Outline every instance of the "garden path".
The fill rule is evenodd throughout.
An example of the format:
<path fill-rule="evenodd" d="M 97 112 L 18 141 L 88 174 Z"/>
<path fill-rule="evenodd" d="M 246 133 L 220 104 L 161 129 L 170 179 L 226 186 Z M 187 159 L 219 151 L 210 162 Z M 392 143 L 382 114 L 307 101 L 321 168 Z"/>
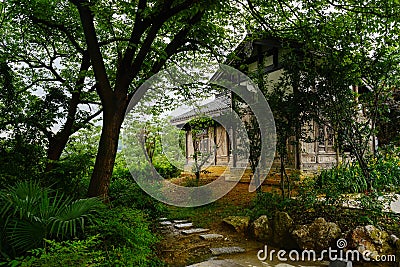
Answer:
<path fill-rule="evenodd" d="M 225 231 L 221 234 L 221 229 L 208 229 L 195 227 L 192 222 L 185 220 L 169 220 L 166 218 L 160 218 L 159 225 L 161 232 L 168 241 L 168 247 L 164 247 L 163 254 L 169 254 L 168 266 L 185 266 L 184 260 L 179 255 L 190 250 L 191 257 L 190 260 L 192 264 L 185 267 L 256 267 L 261 266 L 265 267 L 274 266 L 284 267 L 319 266 L 328 266 L 330 262 L 293 262 L 289 261 L 283 262 L 276 260 L 276 254 L 274 260 L 260 261 L 257 257 L 258 251 L 263 248 L 263 244 L 247 239 L 245 237 Z"/>

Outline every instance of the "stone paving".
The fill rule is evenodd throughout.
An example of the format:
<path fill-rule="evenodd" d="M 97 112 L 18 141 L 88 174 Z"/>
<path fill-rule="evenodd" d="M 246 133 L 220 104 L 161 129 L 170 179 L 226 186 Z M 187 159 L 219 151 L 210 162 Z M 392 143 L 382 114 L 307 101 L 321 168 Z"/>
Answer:
<path fill-rule="evenodd" d="M 228 260 L 209 260 L 204 262 L 203 262 L 188 266 L 186 267 L 243 267 L 243 266 Z"/>
<path fill-rule="evenodd" d="M 207 246 L 210 252 L 210 259 L 202 262 L 186 266 L 187 267 L 255 267 L 262 266 L 267 267 L 271 266 L 282 267 L 313 267 L 328 266 L 330 262 L 291 262 L 289 261 L 284 263 L 275 260 L 267 262 L 265 261 L 262 262 L 257 259 L 257 251 L 246 251 L 245 249 L 238 246 L 213 246 L 213 241 L 219 241 L 219 244 L 229 239 L 222 235 L 217 233 L 204 233 L 210 231 L 210 229 L 196 228 L 189 220 L 171 220 L 167 218 L 159 218 L 159 228 L 164 234 L 178 237 L 181 236 L 187 236 L 198 235 L 198 237 L 204 240 L 210 241 Z"/>
<path fill-rule="evenodd" d="M 199 228 L 194 227 L 193 223 L 187 220 L 170 220 L 167 218 L 159 218 L 159 227 L 164 233 L 176 236 L 179 235 L 193 235 L 198 234 L 201 239 L 210 241 L 217 240 L 227 240 L 223 235 L 215 233 L 210 233 L 204 234 L 205 232 L 209 232 L 211 229 Z M 233 261 L 228 259 L 224 260 L 218 259 L 211 259 L 206 261 L 188 266 L 186 267 L 242 267 L 244 266 Z M 211 255 L 217 256 L 222 255 L 230 255 L 238 253 L 242 253 L 246 251 L 246 250 L 240 247 L 236 246 L 216 247 L 212 247 L 212 242 L 209 248 Z"/>
<path fill-rule="evenodd" d="M 232 247 L 226 247 L 210 248 L 212 255 L 217 256 L 225 254 L 243 253 L 245 252 L 245 249 L 244 249 L 240 247 L 235 247 L 236 246 Z"/>
<path fill-rule="evenodd" d="M 193 225 L 190 221 L 189 223 L 183 223 L 175 224 L 174 227 L 178 229 L 188 229 L 194 226 Z"/>
<path fill-rule="evenodd" d="M 204 240 L 213 240 L 224 239 L 224 236 L 219 234 L 203 234 L 199 235 L 200 238 Z"/>
<path fill-rule="evenodd" d="M 192 234 L 201 233 L 208 232 L 209 230 L 210 229 L 198 228 L 191 228 L 193 229 L 182 230 L 182 234 L 188 235 Z"/>

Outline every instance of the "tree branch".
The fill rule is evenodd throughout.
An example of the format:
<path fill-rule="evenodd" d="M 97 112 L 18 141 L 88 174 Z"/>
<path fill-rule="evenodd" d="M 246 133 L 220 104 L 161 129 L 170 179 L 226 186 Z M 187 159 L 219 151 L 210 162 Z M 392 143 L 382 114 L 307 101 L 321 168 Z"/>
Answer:
<path fill-rule="evenodd" d="M 98 86 L 96 88 L 101 100 L 103 104 L 112 108 L 114 96 L 109 79 L 107 73 L 103 58 L 97 38 L 96 32 L 94 24 L 94 16 L 89 6 L 90 3 L 86 0 L 71 0 L 71 2 L 77 6 L 80 16 L 89 54 Z"/>
<path fill-rule="evenodd" d="M 69 31 L 65 25 L 56 24 L 56 23 L 44 20 L 31 15 L 31 16 L 28 17 L 35 23 L 42 24 L 50 28 L 56 29 L 60 31 L 65 34 L 67 38 L 70 42 L 77 50 L 79 53 L 83 53 L 84 51 L 84 49 L 80 46 L 76 40 L 76 39 Z"/>
<path fill-rule="evenodd" d="M 161 58 L 153 65 L 151 70 L 148 74 L 148 78 L 149 77 L 153 74 L 159 72 L 166 62 L 172 55 L 176 54 L 180 47 L 184 45 L 184 43 L 188 40 L 184 37 L 186 37 L 194 25 L 201 20 L 205 12 L 203 11 L 199 11 L 188 21 L 187 26 L 183 28 L 177 33 L 173 39 L 167 46 L 165 50 L 166 56 L 162 58 Z M 134 93 L 135 92 L 131 92 L 128 97 L 128 102 L 133 97 Z"/>
<path fill-rule="evenodd" d="M 76 132 L 81 129 L 81 128 L 92 120 L 103 112 L 103 109 L 99 109 L 98 111 L 94 113 L 87 117 L 82 121 L 75 123 L 71 130 L 71 134 L 75 133 Z"/>
<path fill-rule="evenodd" d="M 127 92 L 129 85 L 133 79 L 139 72 L 147 54 L 150 50 L 151 46 L 159 31 L 165 22 L 180 12 L 195 4 L 199 0 L 187 0 L 171 8 L 172 1 L 166 1 L 162 3 L 158 13 L 156 12 L 144 19 L 141 14 L 145 7 L 146 1 L 140 1 L 135 20 L 135 25 L 132 32 L 129 44 L 124 56 L 120 67 L 117 74 L 117 84 L 121 85 L 120 89 Z M 133 58 L 137 50 L 138 45 L 143 34 L 150 26 L 149 31 L 135 58 Z"/>

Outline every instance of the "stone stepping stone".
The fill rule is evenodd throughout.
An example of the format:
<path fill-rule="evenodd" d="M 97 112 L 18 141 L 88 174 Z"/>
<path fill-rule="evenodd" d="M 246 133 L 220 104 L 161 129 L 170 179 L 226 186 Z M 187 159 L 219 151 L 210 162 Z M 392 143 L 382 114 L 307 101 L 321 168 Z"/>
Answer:
<path fill-rule="evenodd" d="M 188 266 L 186 267 L 242 267 L 244 266 L 230 261 L 224 260 L 209 260 L 207 261 L 206 261 Z"/>
<path fill-rule="evenodd" d="M 242 253 L 246 250 L 240 247 L 219 247 L 217 248 L 210 248 L 212 255 L 216 256 L 226 254 Z"/>
<path fill-rule="evenodd" d="M 165 217 L 164 217 L 158 218 L 159 221 L 165 221 L 169 219 Z"/>
<path fill-rule="evenodd" d="M 351 261 L 337 260 L 330 262 L 328 267 L 351 267 L 353 266 Z"/>
<path fill-rule="evenodd" d="M 177 224 L 176 223 L 175 228 L 180 229 L 187 229 L 192 227 L 194 225 L 191 223 L 180 223 L 182 224 Z"/>
<path fill-rule="evenodd" d="M 187 235 L 198 233 L 201 233 L 209 231 L 209 229 L 199 228 L 192 228 L 194 229 L 182 230 L 182 234 Z"/>
<path fill-rule="evenodd" d="M 172 222 L 168 221 L 162 221 L 161 220 L 160 225 L 165 226 L 167 226 L 172 225 Z"/>
<path fill-rule="evenodd" d="M 186 220 L 173 220 L 173 222 L 178 224 L 187 223 L 190 221 Z"/>
<path fill-rule="evenodd" d="M 223 235 L 217 234 L 202 234 L 198 236 L 200 237 L 200 238 L 204 240 L 216 240 L 223 239 L 224 237 Z"/>

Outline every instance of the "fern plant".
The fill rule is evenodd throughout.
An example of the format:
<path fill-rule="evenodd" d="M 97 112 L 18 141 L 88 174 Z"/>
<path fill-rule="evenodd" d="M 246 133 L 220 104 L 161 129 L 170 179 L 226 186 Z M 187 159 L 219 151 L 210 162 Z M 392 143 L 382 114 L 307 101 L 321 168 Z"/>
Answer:
<path fill-rule="evenodd" d="M 38 182 L 27 181 L 23 181 L 0 192 L 0 218 L 4 221 L 4 225 L 2 229 L 6 240 L 15 252 L 19 254 L 33 248 L 40 246 L 45 238 L 48 239 L 58 237 L 62 239 L 66 237 L 73 237 L 77 235 L 80 229 L 84 229 L 85 221 L 89 220 L 93 211 L 100 207 L 101 203 L 97 198 L 91 198 L 75 200 L 70 197 L 66 197 L 62 194 L 55 192 L 48 188 L 42 188 Z"/>

